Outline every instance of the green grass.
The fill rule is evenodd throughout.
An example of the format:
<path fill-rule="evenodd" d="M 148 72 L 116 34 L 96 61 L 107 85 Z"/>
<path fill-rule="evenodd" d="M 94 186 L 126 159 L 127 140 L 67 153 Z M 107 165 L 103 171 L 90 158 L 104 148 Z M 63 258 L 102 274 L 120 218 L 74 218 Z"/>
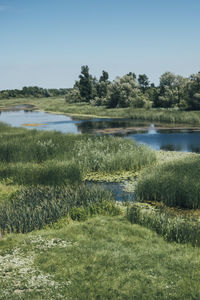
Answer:
<path fill-rule="evenodd" d="M 200 224 L 197 219 L 194 215 L 193 217 L 185 215 L 181 215 L 181 211 L 179 214 L 174 214 L 166 209 L 165 207 L 156 208 L 150 205 L 146 204 L 145 205 L 137 203 L 129 207 L 127 211 L 127 216 L 128 220 L 132 223 L 141 225 L 146 227 L 152 229 L 162 236 L 168 241 L 174 241 L 178 243 L 190 243 L 194 246 L 200 246 Z"/>
<path fill-rule="evenodd" d="M 199 283 L 200 273 L 200 249 L 189 246 L 166 242 L 155 233 L 138 225 L 131 224 L 123 217 L 105 217 L 99 216 L 80 223 L 72 222 L 58 229 L 48 229 L 25 235 L 9 235 L 0 241 L 0 268 L 1 272 L 0 299 L 14 300 L 21 299 L 81 299 L 124 299 L 153 300 L 157 299 L 162 300 L 174 299 L 187 300 L 200 298 L 200 287 Z"/>
<path fill-rule="evenodd" d="M 36 184 L 53 185 L 74 184 L 81 182 L 82 178 L 87 178 L 88 173 L 91 179 L 91 173 L 101 172 L 107 174 L 130 172 L 135 172 L 145 166 L 153 163 L 156 159 L 155 153 L 144 146 L 137 145 L 134 141 L 111 137 L 97 137 L 90 135 L 82 135 L 64 134 L 57 132 L 45 132 L 34 130 L 28 130 L 20 128 L 13 128 L 0 123 L 0 180 L 9 178 L 13 180 L 13 183 L 20 184 Z"/>
<path fill-rule="evenodd" d="M 84 185 L 80 185 L 79 187 L 73 188 L 67 187 L 35 186 L 20 188 L 6 201 L 0 204 L 0 230 L 2 233 L 19 232 L 25 233 L 37 229 L 42 229 L 45 225 L 53 223 L 63 217 L 68 216 L 75 220 L 83 220 L 90 216 L 100 213 L 119 214 L 119 209 L 115 205 L 114 199 L 112 197 L 111 193 L 96 187 L 88 187 Z"/>
<path fill-rule="evenodd" d="M 76 115 L 80 117 L 97 117 L 124 118 L 128 118 L 138 120 L 148 121 L 155 122 L 159 122 L 185 124 L 200 125 L 200 111 L 180 111 L 165 109 L 147 109 L 123 108 L 107 109 L 106 107 L 100 106 L 96 107 L 86 103 L 74 104 L 67 104 L 64 99 L 64 97 L 51 97 L 49 98 L 28 98 L 0 100 L 0 108 L 5 107 L 11 105 L 20 104 L 24 104 L 24 103 L 36 105 L 38 109 L 47 111 L 52 112 L 62 113 L 70 115 Z"/>
<path fill-rule="evenodd" d="M 107 193 L 95 189 L 89 190 L 80 184 L 83 179 L 92 178 L 92 173 L 97 177 L 107 176 L 114 179 L 116 174 L 134 174 L 146 167 L 151 166 L 142 176 L 138 186 L 144 184 L 145 180 L 150 178 L 149 182 L 154 184 L 152 189 L 148 188 L 144 198 L 154 198 L 156 191 L 163 191 L 163 199 L 167 199 L 167 205 L 183 205 L 190 207 L 199 206 L 198 189 L 199 165 L 197 156 L 192 156 L 176 162 L 170 153 L 168 162 L 154 168 L 156 156 L 161 157 L 162 153 L 156 154 L 152 151 L 131 141 L 112 137 L 95 137 L 88 135 L 71 135 L 54 132 L 45 132 L 12 128 L 0 123 L 0 219 L 3 236 L 0 240 L 0 300 L 29 299 L 142 299 L 180 300 L 200 299 L 200 287 L 199 283 L 200 273 L 200 249 L 191 245 L 199 246 L 199 225 L 195 223 L 187 223 L 181 219 L 169 219 L 168 215 L 154 212 L 147 215 L 132 211 L 131 219 L 127 220 L 123 215 L 111 217 L 120 213 L 119 209 Z M 18 101 L 37 104 L 40 109 L 60 112 L 90 114 L 106 116 L 107 112 L 113 117 L 131 117 L 140 118 L 140 113 L 146 118 L 169 118 L 171 112 L 133 110 L 125 109 L 107 110 L 86 105 L 74 106 L 67 106 L 62 99 L 48 99 L 31 99 L 1 101 L 1 105 L 13 104 Z M 184 242 L 186 244 L 169 243 L 152 231 L 139 225 L 131 224 L 129 220 L 151 228 L 170 241 Z M 187 113 L 191 118 L 188 122 L 193 122 L 199 113 Z M 21 234 L 7 234 L 6 232 L 33 232 Z M 173 192 L 180 188 L 181 196 Z M 177 118 L 184 115 L 177 111 Z M 141 199 L 145 195 L 137 193 Z M 170 187 L 168 196 L 168 190 L 162 187 Z M 31 230 L 44 228 L 35 232 Z M 80 222 L 71 220 L 86 220 Z"/>
<path fill-rule="evenodd" d="M 136 188 L 136 192 L 137 198 L 143 201 L 153 200 L 160 201 L 169 206 L 178 206 L 182 208 L 190 208 L 195 209 L 200 208 L 200 184 L 199 180 L 200 172 L 200 164 L 199 155 L 193 155 L 186 158 L 167 162 L 157 166 L 153 168 L 148 168 L 140 178 L 138 181 Z"/>

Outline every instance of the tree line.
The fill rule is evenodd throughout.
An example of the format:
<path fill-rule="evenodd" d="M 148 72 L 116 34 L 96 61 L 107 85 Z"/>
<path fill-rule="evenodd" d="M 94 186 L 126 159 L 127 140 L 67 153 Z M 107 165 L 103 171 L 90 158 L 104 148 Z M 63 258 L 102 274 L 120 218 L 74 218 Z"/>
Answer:
<path fill-rule="evenodd" d="M 65 97 L 67 103 L 87 102 L 97 106 L 103 105 L 109 108 L 122 107 L 126 107 L 149 108 L 153 107 L 172 108 L 187 110 L 200 110 L 200 72 L 192 75 L 187 78 L 180 75 L 176 75 L 170 72 L 166 72 L 161 75 L 159 85 L 155 87 L 155 83 L 150 83 L 149 77 L 145 74 L 141 74 L 137 77 L 135 73 L 131 72 L 121 77 L 117 77 L 114 81 L 110 81 L 108 72 L 103 71 L 99 79 L 90 75 L 88 66 L 82 66 L 79 78 L 75 83 L 73 88 L 69 90 Z"/>
<path fill-rule="evenodd" d="M 4 90 L 0 91 L 0 99 L 18 98 L 31 97 L 41 98 L 42 97 L 49 97 L 65 95 L 68 91 L 68 89 L 45 89 L 40 87 L 34 86 L 32 87 L 24 87 L 20 90 L 21 89 Z"/>

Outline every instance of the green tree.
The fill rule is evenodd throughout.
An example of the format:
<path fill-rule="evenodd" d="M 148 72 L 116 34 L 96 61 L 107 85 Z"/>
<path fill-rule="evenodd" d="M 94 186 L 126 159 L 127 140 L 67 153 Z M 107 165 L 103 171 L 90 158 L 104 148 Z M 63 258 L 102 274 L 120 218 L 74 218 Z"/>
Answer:
<path fill-rule="evenodd" d="M 191 75 L 185 89 L 185 99 L 187 106 L 186 108 L 190 110 L 199 110 L 200 108 L 200 72 L 199 72 L 196 74 Z"/>
<path fill-rule="evenodd" d="M 141 89 L 143 93 L 143 95 L 149 86 L 150 82 L 146 74 L 140 74 L 138 77 L 138 81 Z"/>
<path fill-rule="evenodd" d="M 100 77 L 99 82 L 107 82 L 109 78 L 109 76 L 108 72 L 107 72 L 103 70 L 102 73 L 102 75 Z"/>
<path fill-rule="evenodd" d="M 128 74 L 120 78 L 119 77 L 113 82 L 109 85 L 108 89 L 107 106 L 110 107 L 130 107 L 128 106 L 137 107 L 143 107 L 150 103 L 146 97 L 143 94 L 140 89 L 138 84 L 137 83 L 135 78 L 131 75 Z"/>
<path fill-rule="evenodd" d="M 79 77 L 80 79 L 78 83 L 78 87 L 79 89 L 80 95 L 83 101 L 88 102 L 92 99 L 92 85 L 91 76 L 89 74 L 89 69 L 87 65 L 81 67 L 81 73 Z"/>
<path fill-rule="evenodd" d="M 187 81 L 187 79 L 179 75 L 176 75 L 170 72 L 165 72 L 160 78 L 160 84 L 157 98 L 155 102 L 157 107 L 158 106 L 164 107 L 166 108 L 179 106 L 181 102 L 184 97 L 184 92 Z"/>
<path fill-rule="evenodd" d="M 97 92 L 97 96 L 100 98 L 105 98 L 107 95 L 108 88 L 109 82 L 109 76 L 108 72 L 107 72 L 103 70 L 101 75 L 99 81 L 96 86 Z"/>

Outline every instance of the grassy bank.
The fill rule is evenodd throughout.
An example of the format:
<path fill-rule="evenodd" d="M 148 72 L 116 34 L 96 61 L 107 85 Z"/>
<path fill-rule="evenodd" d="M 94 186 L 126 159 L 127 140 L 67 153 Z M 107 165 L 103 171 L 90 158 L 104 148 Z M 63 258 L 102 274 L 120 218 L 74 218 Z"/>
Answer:
<path fill-rule="evenodd" d="M 195 246 L 200 246 L 200 224 L 198 220 L 200 214 L 199 210 L 190 212 L 188 211 L 179 210 L 171 211 L 164 206 L 158 206 L 147 204 L 136 203 L 127 208 L 127 216 L 128 220 L 132 223 L 141 225 L 153 230 L 160 235 L 166 240 L 171 242 L 174 241 L 178 243 L 189 243 Z"/>
<path fill-rule="evenodd" d="M 132 225 L 123 217 L 103 217 L 99 216 L 84 222 L 72 222 L 55 229 L 48 229 L 25 235 L 11 235 L 0 241 L 0 268 L 1 272 L 0 299 L 76 299 L 160 299 L 200 299 L 200 288 L 198 280 L 200 275 L 199 248 L 194 248 L 188 245 L 181 245 L 166 242 L 153 232 L 138 225 Z"/>
<path fill-rule="evenodd" d="M 93 106 L 89 104 L 85 103 L 77 104 L 67 104 L 64 99 L 64 97 L 51 97 L 49 98 L 42 98 L 12 99 L 0 100 L 0 108 L 4 108 L 11 105 L 22 104 L 26 103 L 35 105 L 38 109 L 43 110 L 50 112 L 62 113 L 74 116 L 85 117 L 99 117 L 122 118 L 131 118 L 129 119 L 148 121 L 155 122 L 159 122 L 183 124 L 200 125 L 200 111 L 179 111 L 163 109 L 144 109 L 126 108 L 122 108 L 108 109 L 102 106 Z"/>

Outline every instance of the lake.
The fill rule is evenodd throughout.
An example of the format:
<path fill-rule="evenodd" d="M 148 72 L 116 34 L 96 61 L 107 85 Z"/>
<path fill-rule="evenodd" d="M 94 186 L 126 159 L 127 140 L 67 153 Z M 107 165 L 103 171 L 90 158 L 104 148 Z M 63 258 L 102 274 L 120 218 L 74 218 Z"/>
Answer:
<path fill-rule="evenodd" d="M 27 107 L 27 110 L 23 109 L 20 107 L 13 107 L 12 110 L 0 112 L 0 121 L 16 127 L 22 127 L 30 129 L 45 130 L 56 130 L 65 133 L 72 133 L 79 134 L 84 133 L 107 134 L 117 135 L 135 140 L 139 143 L 145 144 L 156 150 L 170 150 L 177 151 L 200 152 L 200 128 L 184 128 L 182 127 L 174 129 L 171 125 L 156 124 L 152 124 L 149 122 L 140 122 L 132 120 L 122 119 L 96 118 L 83 120 L 59 114 L 53 114 L 31 110 L 31 107 Z"/>

